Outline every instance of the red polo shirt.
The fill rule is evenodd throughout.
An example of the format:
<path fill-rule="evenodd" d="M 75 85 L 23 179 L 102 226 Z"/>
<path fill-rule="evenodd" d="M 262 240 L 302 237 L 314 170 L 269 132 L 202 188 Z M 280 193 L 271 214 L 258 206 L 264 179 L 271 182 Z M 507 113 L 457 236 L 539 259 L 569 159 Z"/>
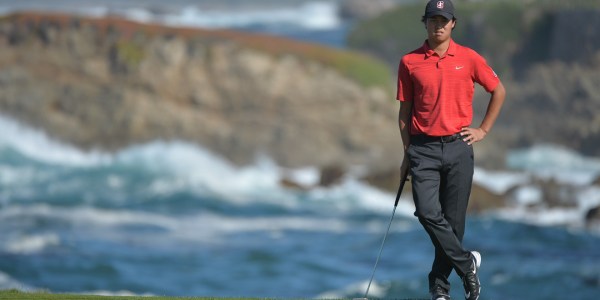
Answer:
<path fill-rule="evenodd" d="M 470 126 L 472 119 L 472 100 L 474 92 L 474 82 L 478 83 L 488 92 L 494 91 L 499 82 L 498 77 L 481 56 L 472 49 L 460 45 L 451 40 L 447 52 L 441 57 L 431 49 L 426 42 L 419 48 L 403 56 L 399 65 L 397 99 L 401 101 L 413 101 L 413 105 L 410 134 L 426 134 L 432 136 L 440 136 L 449 135 L 460 132 L 462 128 Z"/>

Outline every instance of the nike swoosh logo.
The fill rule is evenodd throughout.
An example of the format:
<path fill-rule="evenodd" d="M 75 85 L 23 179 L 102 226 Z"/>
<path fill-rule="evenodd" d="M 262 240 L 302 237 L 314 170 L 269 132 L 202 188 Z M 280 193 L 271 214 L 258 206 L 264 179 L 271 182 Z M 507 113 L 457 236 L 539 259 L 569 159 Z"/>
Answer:
<path fill-rule="evenodd" d="M 455 69 L 458 70 L 462 69 L 464 67 L 462 66 L 456 66 Z"/>

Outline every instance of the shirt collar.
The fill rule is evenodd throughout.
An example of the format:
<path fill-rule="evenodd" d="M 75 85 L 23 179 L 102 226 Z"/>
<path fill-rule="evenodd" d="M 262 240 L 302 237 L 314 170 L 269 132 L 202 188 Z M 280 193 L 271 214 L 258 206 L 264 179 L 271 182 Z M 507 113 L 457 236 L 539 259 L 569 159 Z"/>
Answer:
<path fill-rule="evenodd" d="M 423 48 L 425 53 L 425 57 L 428 58 L 434 55 L 436 55 L 435 51 L 430 48 L 427 42 L 427 40 L 424 41 Z M 448 48 L 446 52 L 447 55 L 454 56 L 456 52 L 456 43 L 452 40 L 454 39 L 450 39 L 449 47 Z"/>

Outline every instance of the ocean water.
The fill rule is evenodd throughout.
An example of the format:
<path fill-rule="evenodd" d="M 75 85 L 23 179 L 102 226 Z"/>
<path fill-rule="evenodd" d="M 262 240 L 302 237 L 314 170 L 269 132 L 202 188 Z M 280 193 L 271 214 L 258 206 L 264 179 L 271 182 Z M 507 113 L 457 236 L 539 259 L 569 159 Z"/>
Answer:
<path fill-rule="evenodd" d="M 316 168 L 286 169 L 261 156 L 251 166 L 237 167 L 199 146 L 180 141 L 156 141 L 108 153 L 97 151 L 85 152 L 53 140 L 42 133 L 0 115 L 0 289 L 47 290 L 54 292 L 135 295 L 276 297 L 281 298 L 362 298 L 393 208 L 394 195 L 363 184 L 351 173 L 339 184 L 328 188 L 286 189 L 279 182 L 285 177 L 309 187 L 319 180 Z M 594 299 L 600 290 L 600 230 L 586 228 L 582 218 L 589 208 L 600 205 L 600 189 L 590 183 L 600 174 L 600 161 L 551 145 L 515 150 L 508 158 L 507 171 L 499 172 L 476 168 L 475 182 L 498 194 L 514 189 L 511 207 L 469 217 L 464 245 L 482 252 L 482 299 Z M 201 1 L 117 1 L 22 0 L 0 2 L 0 13 L 31 9 L 73 12 L 93 16 L 119 15 L 143 22 L 160 22 L 168 25 L 237 29 L 274 34 L 343 48 L 345 32 L 351 25 L 337 16 L 337 2 L 309 1 L 266 7 L 247 5 L 238 10 L 205 9 Z M 427 298 L 427 276 L 433 253 L 431 242 L 413 215 L 411 196 L 406 193 L 400 201 L 369 295 L 380 298 Z M 544 194 L 535 183 L 536 178 L 552 178 L 576 188 L 570 192 L 577 203 L 568 207 L 531 210 L 526 208 L 544 201 Z M 459 280 L 453 274 L 451 295 L 460 300 L 463 292 Z"/>
<path fill-rule="evenodd" d="M 265 158 L 258 158 L 254 165 L 240 168 L 198 146 L 182 142 L 158 141 L 125 149 L 116 153 L 84 152 L 52 140 L 42 133 L 2 116 L 0 123 L 3 133 L 0 137 L 0 288 L 45 289 L 53 292 L 136 295 L 281 297 L 322 298 L 351 298 L 363 295 L 393 206 L 394 195 L 366 186 L 350 174 L 339 185 L 302 191 L 283 188 L 279 183 L 285 176 L 309 187 L 318 180 L 318 171 L 310 167 L 292 170 L 279 167 Z M 528 223 L 525 219 L 513 220 L 492 213 L 469 217 L 465 246 L 483 253 L 481 273 L 484 299 L 586 299 L 595 297 L 600 287 L 600 235 L 582 228 Z M 433 250 L 428 238 L 412 214 L 414 209 L 408 194 L 402 197 L 369 296 L 383 298 L 427 298 L 427 275 Z M 479 169 L 476 178 L 479 183 L 509 176 L 522 181 L 524 172 L 497 174 Z M 463 290 L 454 274 L 452 295 L 459 300 Z M 507 180 L 497 180 L 497 190 L 506 185 Z"/>

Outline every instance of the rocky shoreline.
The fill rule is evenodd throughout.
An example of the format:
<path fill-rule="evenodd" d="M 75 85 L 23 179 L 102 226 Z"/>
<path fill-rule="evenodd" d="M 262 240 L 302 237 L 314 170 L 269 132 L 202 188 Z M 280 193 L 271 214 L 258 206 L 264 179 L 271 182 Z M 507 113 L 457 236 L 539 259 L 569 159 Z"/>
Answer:
<path fill-rule="evenodd" d="M 600 175 L 593 181 L 584 183 L 562 179 L 546 174 L 540 174 L 524 171 L 492 171 L 477 167 L 475 172 L 468 213 L 479 215 L 492 215 L 503 219 L 535 225 L 554 226 L 587 230 L 591 232 L 600 233 Z M 339 167 L 330 166 L 319 170 L 318 180 L 308 184 L 297 181 L 283 173 L 280 183 L 284 188 L 301 191 L 307 191 L 317 188 L 329 187 L 341 184 L 349 177 L 358 177 L 361 181 L 390 194 L 390 208 L 399 183 L 399 172 L 370 173 L 363 176 Z M 404 186 L 403 199 L 410 199 L 411 187 L 410 183 Z"/>
<path fill-rule="evenodd" d="M 361 81 L 360 77 L 353 77 L 356 68 L 363 66 L 376 78 L 381 71 L 389 79 L 386 67 L 378 68 L 377 62 L 360 54 L 274 37 L 220 30 L 186 29 L 136 23 L 120 19 L 89 19 L 64 15 L 40 14 L 19 14 L 4 18 L 0 23 L 0 43 L 4 49 L 0 54 L 1 73 L 0 78 L 0 108 L 3 113 L 49 133 L 52 137 L 84 149 L 113 150 L 152 140 L 184 140 L 200 144 L 238 164 L 248 164 L 261 155 L 270 157 L 283 166 L 367 165 L 375 170 L 389 165 L 388 159 L 396 156 L 399 140 L 395 124 L 396 104 L 392 99 L 389 82 Z"/>

